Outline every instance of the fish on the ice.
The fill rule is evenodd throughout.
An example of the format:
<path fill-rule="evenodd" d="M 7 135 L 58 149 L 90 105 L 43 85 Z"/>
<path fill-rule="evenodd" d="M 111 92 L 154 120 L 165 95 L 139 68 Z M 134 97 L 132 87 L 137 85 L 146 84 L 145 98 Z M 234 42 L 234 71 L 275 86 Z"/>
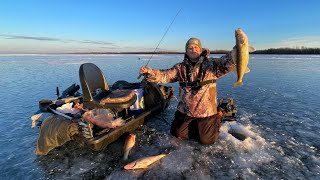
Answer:
<path fill-rule="evenodd" d="M 125 162 L 128 158 L 128 156 L 131 150 L 134 146 L 136 141 L 136 135 L 131 133 L 127 136 L 127 137 L 125 141 L 125 143 L 123 147 L 123 159 Z"/>
<path fill-rule="evenodd" d="M 132 162 L 124 166 L 124 169 L 129 170 L 138 169 L 142 169 L 147 168 L 152 164 L 158 161 L 167 155 L 165 154 L 160 154 L 160 155 L 145 157 Z"/>

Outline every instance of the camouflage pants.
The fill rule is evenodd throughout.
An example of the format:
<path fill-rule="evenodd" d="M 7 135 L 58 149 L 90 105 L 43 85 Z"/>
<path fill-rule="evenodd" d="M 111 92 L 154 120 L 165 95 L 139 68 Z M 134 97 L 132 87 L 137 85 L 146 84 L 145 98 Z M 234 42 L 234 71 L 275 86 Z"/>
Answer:
<path fill-rule="evenodd" d="M 176 111 L 174 120 L 171 125 L 171 131 L 170 129 L 171 134 L 179 138 L 184 139 L 195 139 L 202 143 L 203 144 L 212 144 L 218 139 L 219 133 L 219 129 L 221 125 L 221 117 L 217 114 L 209 117 L 201 118 L 190 117 L 184 114 L 179 111 Z"/>

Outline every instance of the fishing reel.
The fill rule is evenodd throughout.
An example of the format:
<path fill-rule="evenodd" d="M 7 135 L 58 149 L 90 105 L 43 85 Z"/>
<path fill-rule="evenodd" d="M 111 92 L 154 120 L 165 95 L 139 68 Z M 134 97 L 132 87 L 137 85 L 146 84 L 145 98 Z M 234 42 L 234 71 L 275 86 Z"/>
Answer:
<path fill-rule="evenodd" d="M 223 98 L 219 100 L 218 109 L 223 111 L 224 113 L 224 117 L 227 118 L 235 118 L 236 116 L 237 111 L 237 107 L 234 103 L 234 99 L 232 98 Z"/>
<path fill-rule="evenodd" d="M 143 76 L 145 78 L 149 78 L 150 76 L 150 74 L 148 73 L 142 73 L 144 74 L 140 74 L 137 79 L 139 79 Z"/>

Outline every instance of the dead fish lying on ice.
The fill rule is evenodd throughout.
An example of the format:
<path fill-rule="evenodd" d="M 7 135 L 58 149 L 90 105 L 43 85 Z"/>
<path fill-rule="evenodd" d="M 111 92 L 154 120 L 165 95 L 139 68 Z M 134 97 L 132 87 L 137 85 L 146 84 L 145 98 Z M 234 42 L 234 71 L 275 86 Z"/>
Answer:
<path fill-rule="evenodd" d="M 134 146 L 136 141 L 136 135 L 131 133 L 130 133 L 126 139 L 125 142 L 123 149 L 123 159 L 125 162 L 128 158 L 128 156 L 131 150 Z"/>
<path fill-rule="evenodd" d="M 158 161 L 167 155 L 168 154 L 160 154 L 160 155 L 145 157 L 132 162 L 124 166 L 124 169 L 129 170 L 138 169 L 142 169 L 147 168 L 152 164 Z"/>

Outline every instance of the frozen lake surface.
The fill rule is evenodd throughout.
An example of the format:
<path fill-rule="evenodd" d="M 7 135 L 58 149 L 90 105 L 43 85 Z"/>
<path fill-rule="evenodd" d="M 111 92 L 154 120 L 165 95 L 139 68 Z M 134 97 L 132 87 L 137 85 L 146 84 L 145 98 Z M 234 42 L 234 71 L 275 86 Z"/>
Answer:
<path fill-rule="evenodd" d="M 0 92 L 2 103 L 0 110 L 1 133 L 0 144 L 0 172 L 2 179 L 138 179 L 320 179 L 320 140 L 319 136 L 320 122 L 320 56 L 310 55 L 251 55 L 249 67 L 252 71 L 244 76 L 244 85 L 238 88 L 231 88 L 236 79 L 235 75 L 231 73 L 217 81 L 218 91 L 218 97 L 233 97 L 238 108 L 237 122 L 227 122 L 221 127 L 219 140 L 214 145 L 202 145 L 194 141 L 182 141 L 170 135 L 169 130 L 178 101 L 173 99 L 168 109 L 164 112 L 148 121 L 145 125 L 136 130 L 137 142 L 129 157 L 132 161 L 142 157 L 166 153 L 167 156 L 147 170 L 127 171 L 123 169 L 124 164 L 121 160 L 122 154 L 123 138 L 111 144 L 104 150 L 100 152 L 95 152 L 85 147 L 81 147 L 74 142 L 70 142 L 61 147 L 55 149 L 46 156 L 36 156 L 34 152 L 39 129 L 31 129 L 31 122 L 30 118 L 38 109 L 38 101 L 42 99 L 55 99 L 55 87 L 59 86 L 61 90 L 74 83 L 80 84 L 78 74 L 80 64 L 87 62 L 93 62 L 101 68 L 110 84 L 118 80 L 124 80 L 130 82 L 137 82 L 139 68 L 147 63 L 150 55 L 53 55 L 11 56 L 1 55 L 0 60 Z M 155 68 L 169 68 L 183 59 L 182 55 L 155 55 L 148 66 Z M 231 129 L 249 137 L 244 141 L 240 141 L 227 133 Z M 178 83 L 168 85 L 175 87 L 175 94 L 178 98 Z"/>

